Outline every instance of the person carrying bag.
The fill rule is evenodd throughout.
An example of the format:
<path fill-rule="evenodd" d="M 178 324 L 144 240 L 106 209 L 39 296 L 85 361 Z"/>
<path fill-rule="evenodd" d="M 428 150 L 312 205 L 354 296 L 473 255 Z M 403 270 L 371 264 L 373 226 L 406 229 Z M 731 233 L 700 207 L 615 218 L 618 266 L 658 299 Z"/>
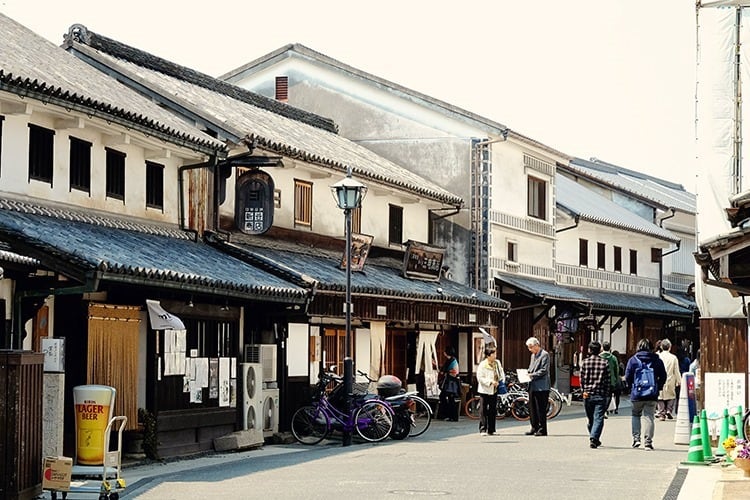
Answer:
<path fill-rule="evenodd" d="M 455 399 L 461 394 L 461 382 L 458 376 L 459 371 L 459 367 L 453 347 L 449 346 L 444 349 L 444 355 L 446 359 L 440 371 L 442 377 L 439 408 L 444 420 L 458 422 L 458 406 Z"/>

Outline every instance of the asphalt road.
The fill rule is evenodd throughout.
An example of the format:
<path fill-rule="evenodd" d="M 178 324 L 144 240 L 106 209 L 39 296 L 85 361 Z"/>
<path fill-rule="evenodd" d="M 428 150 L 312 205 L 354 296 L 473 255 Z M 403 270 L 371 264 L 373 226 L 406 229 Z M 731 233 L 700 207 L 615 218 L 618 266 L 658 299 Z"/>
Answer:
<path fill-rule="evenodd" d="M 606 420 L 601 448 L 590 450 L 582 407 L 574 403 L 549 423 L 549 437 L 524 436 L 529 423 L 507 420 L 498 421 L 498 435 L 479 436 L 477 422 L 462 417 L 458 423 L 435 421 L 423 436 L 402 441 L 391 440 L 374 444 L 356 442 L 345 448 L 337 438 L 311 447 L 295 444 L 266 446 L 262 449 L 233 453 L 215 454 L 197 459 L 125 468 L 123 474 L 129 485 L 122 498 L 149 499 L 333 499 L 341 498 L 392 499 L 422 497 L 517 499 L 583 499 L 622 498 L 654 499 L 677 498 L 681 500 L 711 498 L 712 484 L 700 486 L 707 481 L 689 481 L 691 491 L 679 493 L 688 472 L 679 464 L 687 458 L 687 445 L 673 445 L 675 421 L 656 422 L 655 452 L 631 448 L 629 408 Z"/>

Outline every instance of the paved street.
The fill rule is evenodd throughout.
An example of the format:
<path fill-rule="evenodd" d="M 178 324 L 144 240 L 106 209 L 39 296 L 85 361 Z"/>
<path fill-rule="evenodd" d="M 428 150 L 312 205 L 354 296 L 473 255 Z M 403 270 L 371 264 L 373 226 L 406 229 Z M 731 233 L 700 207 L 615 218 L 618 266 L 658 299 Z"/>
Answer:
<path fill-rule="evenodd" d="M 653 452 L 631 449 L 629 408 L 606 420 L 601 449 L 590 449 L 581 405 L 575 403 L 550 423 L 548 437 L 524 436 L 529 424 L 511 420 L 498 421 L 498 435 L 483 437 L 478 434 L 477 422 L 462 417 L 459 423 L 435 421 L 426 434 L 417 438 L 376 444 L 357 444 L 345 449 L 337 439 L 310 448 L 296 444 L 266 446 L 262 449 L 242 452 L 217 454 L 197 459 L 125 468 L 124 476 L 129 485 L 123 497 L 145 499 L 172 499 L 249 498 L 282 499 L 299 498 L 322 499 L 346 498 L 387 499 L 422 497 L 541 499 L 623 498 L 692 500 L 711 499 L 717 476 L 721 471 L 718 466 L 685 468 L 679 464 L 687 458 L 687 445 L 673 445 L 674 421 L 658 422 Z"/>

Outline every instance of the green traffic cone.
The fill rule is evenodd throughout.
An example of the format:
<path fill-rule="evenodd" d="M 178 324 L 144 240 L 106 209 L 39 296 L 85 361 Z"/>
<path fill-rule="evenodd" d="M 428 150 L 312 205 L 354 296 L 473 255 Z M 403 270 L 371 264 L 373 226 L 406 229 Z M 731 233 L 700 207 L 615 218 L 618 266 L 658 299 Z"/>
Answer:
<path fill-rule="evenodd" d="M 731 436 L 737 438 L 738 436 L 738 426 L 734 416 L 733 417 L 729 419 L 729 429 L 728 436 Z"/>
<path fill-rule="evenodd" d="M 702 439 L 703 455 L 704 460 L 708 462 L 714 461 L 714 457 L 712 453 L 709 433 L 708 432 L 708 424 L 706 414 L 706 410 L 702 409 L 700 414 L 699 423 L 702 437 L 703 435 L 705 439 Z M 691 438 L 691 444 L 692 442 L 692 436 Z"/>
<path fill-rule="evenodd" d="M 704 457 L 703 448 L 704 450 L 703 441 L 701 434 L 701 426 L 699 417 L 695 415 L 693 422 L 687 460 L 680 463 L 687 465 L 707 465 Z"/>
<path fill-rule="evenodd" d="M 725 407 L 723 415 L 720 435 L 716 452 L 716 456 L 726 456 L 726 451 L 723 445 L 724 440 L 726 440 L 729 435 L 730 424 L 730 420 L 734 422 L 733 416 L 730 417 L 728 411 Z"/>
<path fill-rule="evenodd" d="M 735 423 L 737 430 L 737 438 L 742 439 L 746 439 L 743 427 L 743 415 L 744 415 L 742 406 L 741 405 L 737 407 L 737 412 L 734 416 Z"/>

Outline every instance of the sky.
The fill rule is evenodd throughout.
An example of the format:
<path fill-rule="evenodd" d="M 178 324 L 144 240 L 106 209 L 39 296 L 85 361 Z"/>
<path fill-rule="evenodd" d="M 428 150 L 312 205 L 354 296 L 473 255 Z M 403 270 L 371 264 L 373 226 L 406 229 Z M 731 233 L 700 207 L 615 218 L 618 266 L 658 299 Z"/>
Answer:
<path fill-rule="evenodd" d="M 586 159 L 594 158 L 684 185 L 688 191 L 696 192 L 695 121 L 696 13 L 694 0 L 461 0 L 382 0 L 375 2 L 348 0 L 287 0 L 280 2 L 245 0 L 215 0 L 204 2 L 130 0 L 121 2 L 79 0 L 0 0 L 0 12 L 59 45 L 70 26 L 79 22 L 95 32 L 215 77 L 290 43 L 299 43 L 351 66 L 493 120 L 565 154 Z"/>

